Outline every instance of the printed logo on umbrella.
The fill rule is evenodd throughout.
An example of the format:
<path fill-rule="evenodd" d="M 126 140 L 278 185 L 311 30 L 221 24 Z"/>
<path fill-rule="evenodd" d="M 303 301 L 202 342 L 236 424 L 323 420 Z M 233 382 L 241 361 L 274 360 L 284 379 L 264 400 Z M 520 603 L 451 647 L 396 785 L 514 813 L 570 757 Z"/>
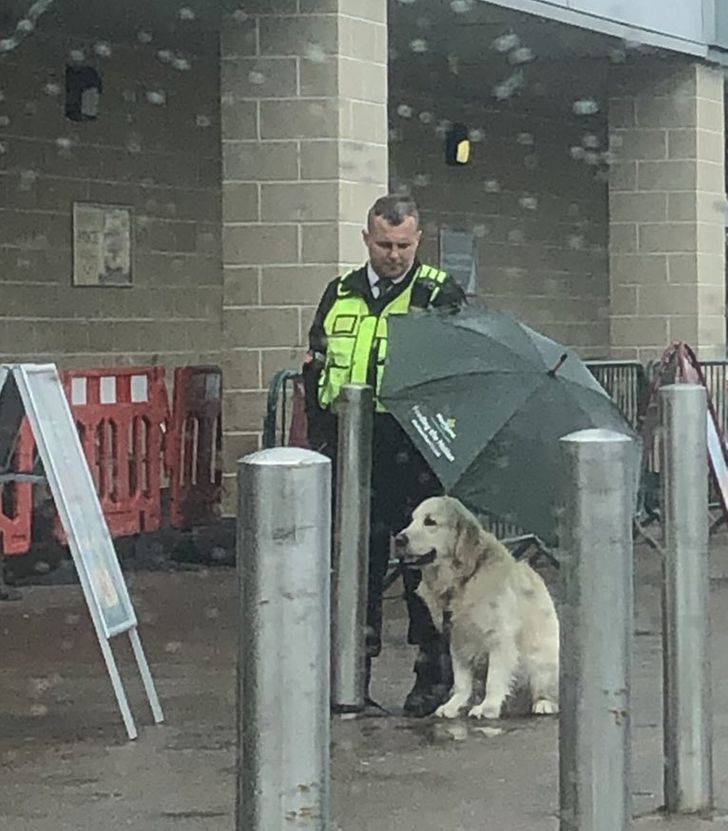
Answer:
<path fill-rule="evenodd" d="M 436 458 L 444 457 L 452 463 L 455 459 L 450 445 L 457 435 L 455 428 L 457 422 L 452 418 L 447 418 L 439 411 L 431 417 L 424 413 L 422 405 L 414 405 L 411 409 L 413 416 L 410 421 L 429 449 Z"/>

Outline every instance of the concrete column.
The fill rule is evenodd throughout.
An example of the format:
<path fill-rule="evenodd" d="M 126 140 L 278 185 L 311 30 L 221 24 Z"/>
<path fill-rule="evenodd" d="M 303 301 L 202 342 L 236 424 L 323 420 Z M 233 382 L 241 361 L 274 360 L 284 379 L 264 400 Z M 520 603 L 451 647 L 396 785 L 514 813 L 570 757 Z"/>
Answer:
<path fill-rule="evenodd" d="M 703 358 L 725 356 L 725 146 L 723 73 L 719 68 L 674 58 L 629 66 L 612 89 L 609 105 L 610 146 L 615 156 L 609 183 L 610 233 L 610 340 L 613 357 L 647 359 L 657 356 L 671 340 L 681 339 L 696 347 Z"/>
<path fill-rule="evenodd" d="M 223 256 L 224 270 L 223 363 L 225 374 L 224 423 L 225 511 L 234 511 L 235 459 L 258 448 L 268 382 L 276 369 L 300 366 L 313 311 L 326 284 L 345 268 L 364 261 L 360 232 L 367 207 L 387 189 L 387 47 L 386 0 L 243 0 L 242 8 L 224 18 L 221 39 L 221 96 L 223 151 Z"/>

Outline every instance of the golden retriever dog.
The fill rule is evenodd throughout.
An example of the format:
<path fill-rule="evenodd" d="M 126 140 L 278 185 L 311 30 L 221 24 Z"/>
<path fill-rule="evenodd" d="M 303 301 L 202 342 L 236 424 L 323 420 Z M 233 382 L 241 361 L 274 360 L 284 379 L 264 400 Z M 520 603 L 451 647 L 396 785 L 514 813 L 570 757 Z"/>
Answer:
<path fill-rule="evenodd" d="M 454 719 L 473 696 L 475 666 L 488 662 L 484 699 L 469 709 L 468 715 L 473 718 L 497 719 L 517 679 L 529 683 L 532 713 L 537 714 L 558 713 L 559 625 L 553 601 L 543 580 L 526 562 L 517 562 L 505 546 L 483 528 L 475 517 L 456 498 L 436 497 L 426 500 L 415 510 L 411 524 L 398 535 L 395 541 L 397 549 L 406 562 L 421 569 L 422 577 L 418 592 L 428 607 L 435 625 L 441 629 L 444 618 L 450 617 L 450 642 L 454 682 L 451 696 L 434 715 Z"/>

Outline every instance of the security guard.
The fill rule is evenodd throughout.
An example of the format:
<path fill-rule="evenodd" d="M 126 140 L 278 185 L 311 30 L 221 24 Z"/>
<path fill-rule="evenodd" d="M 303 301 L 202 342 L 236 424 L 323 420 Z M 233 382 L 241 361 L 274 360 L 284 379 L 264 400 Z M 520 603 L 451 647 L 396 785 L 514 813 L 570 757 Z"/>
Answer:
<path fill-rule="evenodd" d="M 383 583 L 389 562 L 390 536 L 408 525 L 410 512 L 424 499 L 440 492 L 440 485 L 402 428 L 377 400 L 387 348 L 387 316 L 430 307 L 459 307 L 466 301 L 462 290 L 445 272 L 417 261 L 416 255 L 421 236 L 417 206 L 411 199 L 392 195 L 379 198 L 369 211 L 363 239 L 370 255 L 366 265 L 332 281 L 324 292 L 309 333 L 309 354 L 304 368 L 310 446 L 336 460 L 336 401 L 344 383 L 368 383 L 376 390 L 372 458 L 370 552 L 367 621 L 367 672 L 372 658 L 381 652 L 382 606 Z M 452 679 L 446 645 L 433 625 L 426 606 L 414 593 L 420 578 L 419 572 L 409 571 L 404 576 L 406 602 L 410 619 L 408 641 L 420 647 L 415 667 L 416 681 L 404 704 L 405 712 L 416 717 L 431 714 L 448 695 Z"/>

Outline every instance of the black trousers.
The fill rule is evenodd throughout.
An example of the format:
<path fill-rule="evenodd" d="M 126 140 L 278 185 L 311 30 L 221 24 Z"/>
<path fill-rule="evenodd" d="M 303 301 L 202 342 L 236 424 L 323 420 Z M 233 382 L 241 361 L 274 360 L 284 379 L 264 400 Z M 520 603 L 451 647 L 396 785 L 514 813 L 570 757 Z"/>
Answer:
<path fill-rule="evenodd" d="M 369 570 L 367 613 L 367 653 L 369 657 L 376 657 L 381 650 L 383 587 L 390 556 L 390 538 L 408 525 L 414 508 L 426 498 L 441 493 L 441 485 L 407 435 L 391 415 L 376 413 L 374 419 L 372 459 Z M 420 646 L 424 654 L 432 653 L 434 662 L 438 662 L 441 651 L 441 636 L 433 624 L 427 606 L 415 593 L 421 577 L 420 571 L 406 568 L 404 575 L 405 598 L 409 616 L 408 643 Z M 332 458 L 334 476 L 336 469 L 336 421 L 327 413 L 313 431 L 309 428 L 309 437 L 315 436 L 312 446 Z M 337 491 L 334 481 L 333 495 Z"/>

